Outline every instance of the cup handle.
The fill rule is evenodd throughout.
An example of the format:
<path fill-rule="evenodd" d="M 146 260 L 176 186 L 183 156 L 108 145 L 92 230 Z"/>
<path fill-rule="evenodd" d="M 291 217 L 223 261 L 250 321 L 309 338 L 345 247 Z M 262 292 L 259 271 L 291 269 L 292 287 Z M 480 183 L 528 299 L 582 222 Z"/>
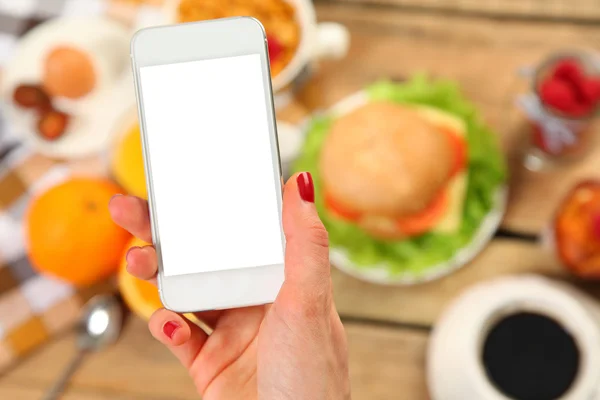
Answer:
<path fill-rule="evenodd" d="M 341 59 L 348 53 L 350 42 L 350 34 L 347 28 L 342 24 L 331 22 L 325 22 L 317 24 L 316 44 L 315 49 L 314 58 L 319 59 Z"/>

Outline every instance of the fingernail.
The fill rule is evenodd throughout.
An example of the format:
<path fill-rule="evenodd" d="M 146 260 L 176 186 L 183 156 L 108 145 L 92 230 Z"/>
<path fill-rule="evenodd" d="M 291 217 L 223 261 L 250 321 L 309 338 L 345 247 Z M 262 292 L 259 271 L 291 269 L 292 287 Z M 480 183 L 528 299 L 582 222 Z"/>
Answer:
<path fill-rule="evenodd" d="M 314 204 L 314 186 L 312 177 L 309 172 L 304 172 L 299 174 L 297 178 L 297 183 L 300 196 L 303 200 Z"/>
<path fill-rule="evenodd" d="M 109 204 L 116 198 L 120 196 L 124 196 L 121 194 L 116 194 L 112 196 L 109 201 Z"/>
<path fill-rule="evenodd" d="M 132 246 L 127 252 L 125 258 L 125 259 L 128 265 L 130 262 L 129 258 L 132 251 L 132 250 L 137 249 L 141 249 L 141 247 L 137 246 Z"/>
<path fill-rule="evenodd" d="M 173 321 L 168 321 L 168 322 L 164 324 L 163 329 L 164 334 L 170 339 L 172 339 L 175 333 L 180 327 L 180 326 L 177 322 Z"/>

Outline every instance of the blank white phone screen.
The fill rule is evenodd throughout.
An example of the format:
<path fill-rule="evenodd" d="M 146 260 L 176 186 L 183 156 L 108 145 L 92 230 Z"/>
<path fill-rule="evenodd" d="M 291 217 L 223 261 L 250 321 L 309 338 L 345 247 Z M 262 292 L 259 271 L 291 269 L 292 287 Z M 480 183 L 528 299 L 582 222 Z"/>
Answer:
<path fill-rule="evenodd" d="M 164 275 L 169 276 L 283 264 L 283 249 L 276 183 L 268 121 L 267 106 L 260 55 L 249 55 L 145 67 L 140 67 L 140 81 L 156 220 L 158 228 Z"/>

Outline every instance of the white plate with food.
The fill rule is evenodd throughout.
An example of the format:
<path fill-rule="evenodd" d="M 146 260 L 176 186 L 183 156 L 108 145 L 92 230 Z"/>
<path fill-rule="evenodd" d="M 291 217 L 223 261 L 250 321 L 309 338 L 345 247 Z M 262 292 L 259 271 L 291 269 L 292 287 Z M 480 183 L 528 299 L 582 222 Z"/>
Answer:
<path fill-rule="evenodd" d="M 316 205 L 330 235 L 332 265 L 357 278 L 378 284 L 407 285 L 429 281 L 445 275 L 468 263 L 492 238 L 503 217 L 507 196 L 505 163 L 496 137 L 480 120 L 473 106 L 465 100 L 454 84 L 417 77 L 405 83 L 380 82 L 340 102 L 324 115 L 314 118 L 307 129 L 302 152 L 294 164 L 294 170 L 311 171 L 316 188 Z"/>
<path fill-rule="evenodd" d="M 108 144 L 112 126 L 125 107 L 135 100 L 129 65 L 129 48 L 130 32 L 118 23 L 101 17 L 93 18 L 67 18 L 55 19 L 38 26 L 22 38 L 13 57 L 3 72 L 2 99 L 7 110 L 9 122 L 15 126 L 16 133 L 21 135 L 22 139 L 32 144 L 37 151 L 51 157 L 66 158 L 86 156 L 104 150 Z"/>

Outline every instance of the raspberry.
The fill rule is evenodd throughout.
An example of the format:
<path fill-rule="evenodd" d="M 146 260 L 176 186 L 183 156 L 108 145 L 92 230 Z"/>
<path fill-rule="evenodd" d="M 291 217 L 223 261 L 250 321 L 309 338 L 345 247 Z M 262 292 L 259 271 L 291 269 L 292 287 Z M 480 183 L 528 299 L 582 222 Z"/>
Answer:
<path fill-rule="evenodd" d="M 568 114 L 575 117 L 582 117 L 590 114 L 594 108 L 594 104 L 592 103 L 579 103 L 569 111 Z"/>
<path fill-rule="evenodd" d="M 554 69 L 553 78 L 559 79 L 574 83 L 581 81 L 584 75 L 583 71 L 577 60 L 573 59 L 563 59 L 555 65 Z"/>
<path fill-rule="evenodd" d="M 543 103 L 560 111 L 567 113 L 571 112 L 578 107 L 578 103 L 575 94 L 569 84 L 561 80 L 555 79 L 548 79 L 541 84 L 540 91 L 540 96 Z"/>
<path fill-rule="evenodd" d="M 582 96 L 586 103 L 589 103 L 595 106 L 600 100 L 600 78 L 592 78 L 586 80 L 582 85 L 581 90 Z"/>
<path fill-rule="evenodd" d="M 267 39 L 269 58 L 271 62 L 276 61 L 281 55 L 283 51 L 283 47 L 279 41 L 276 37 L 270 36 L 268 34 Z"/>

